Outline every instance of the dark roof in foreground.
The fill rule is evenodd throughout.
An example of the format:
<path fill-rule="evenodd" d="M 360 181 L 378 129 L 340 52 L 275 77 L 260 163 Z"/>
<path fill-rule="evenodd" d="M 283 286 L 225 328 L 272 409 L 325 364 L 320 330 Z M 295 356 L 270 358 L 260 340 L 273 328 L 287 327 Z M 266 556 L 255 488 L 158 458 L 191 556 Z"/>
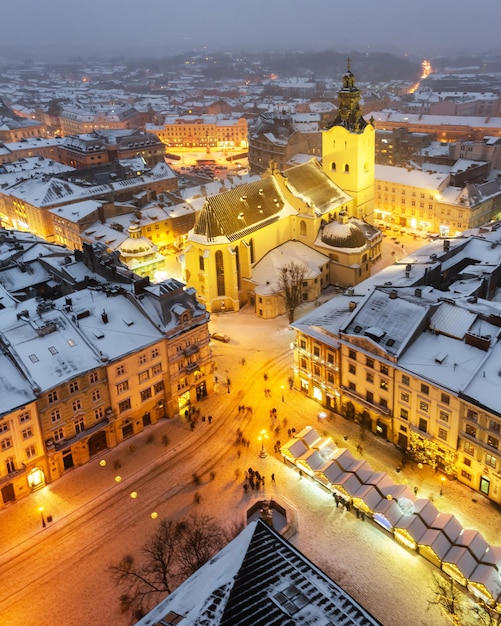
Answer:
<path fill-rule="evenodd" d="M 321 626 L 381 626 L 380 622 L 372 616 L 347 593 L 278 533 L 259 519 L 249 524 L 237 537 L 136 624 L 136 626 L 217 626 L 294 626 L 298 624 Z"/>

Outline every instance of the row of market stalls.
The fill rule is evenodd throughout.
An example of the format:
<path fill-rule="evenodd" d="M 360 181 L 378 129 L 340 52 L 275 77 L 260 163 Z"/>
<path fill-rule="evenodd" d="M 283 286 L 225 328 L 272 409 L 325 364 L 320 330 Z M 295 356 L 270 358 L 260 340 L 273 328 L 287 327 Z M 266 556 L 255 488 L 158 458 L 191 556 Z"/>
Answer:
<path fill-rule="evenodd" d="M 501 612 L 501 546 L 490 546 L 478 531 L 465 529 L 453 515 L 440 512 L 429 499 L 418 498 L 406 485 L 395 483 L 385 472 L 375 472 L 367 461 L 355 458 L 348 449 L 337 447 L 330 437 L 322 437 L 313 427 L 307 426 L 279 449 L 283 458 L 311 477 L 344 502 L 350 504 L 394 536 L 397 541 L 409 548 L 415 550 L 488 605 Z"/>

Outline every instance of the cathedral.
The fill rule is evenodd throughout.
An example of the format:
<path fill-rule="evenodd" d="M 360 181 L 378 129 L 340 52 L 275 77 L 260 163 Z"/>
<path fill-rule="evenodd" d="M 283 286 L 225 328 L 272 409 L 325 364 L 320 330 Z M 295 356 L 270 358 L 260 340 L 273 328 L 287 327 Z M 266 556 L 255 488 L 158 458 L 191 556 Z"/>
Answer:
<path fill-rule="evenodd" d="M 360 105 L 361 95 L 348 64 L 338 96 L 338 109 L 333 120 L 327 124 L 322 136 L 322 161 L 313 158 L 303 164 L 279 170 L 273 160 L 261 179 L 207 198 L 187 239 L 183 260 L 185 284 L 196 289 L 200 301 L 211 311 L 236 311 L 249 304 L 261 318 L 269 318 L 284 313 L 285 305 L 278 282 L 279 270 L 287 263 L 293 262 L 305 266 L 302 298 L 304 302 L 315 300 L 323 288 L 332 285 L 350 287 L 367 278 L 372 264 L 381 254 L 381 232 L 373 226 L 374 190 L 375 128 L 362 117 Z"/>

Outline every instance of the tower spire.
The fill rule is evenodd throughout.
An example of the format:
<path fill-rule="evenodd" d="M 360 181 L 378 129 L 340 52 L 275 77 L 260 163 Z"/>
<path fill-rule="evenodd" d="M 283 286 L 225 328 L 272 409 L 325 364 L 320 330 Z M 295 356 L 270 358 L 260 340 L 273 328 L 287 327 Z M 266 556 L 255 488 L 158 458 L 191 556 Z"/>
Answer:
<path fill-rule="evenodd" d="M 349 132 L 361 133 L 367 124 L 362 115 L 360 104 L 361 93 L 355 84 L 355 77 L 351 70 L 351 60 L 348 56 L 347 61 L 347 68 L 342 79 L 342 87 L 338 93 L 338 112 L 336 117 L 327 128 L 338 125 L 345 127 Z"/>

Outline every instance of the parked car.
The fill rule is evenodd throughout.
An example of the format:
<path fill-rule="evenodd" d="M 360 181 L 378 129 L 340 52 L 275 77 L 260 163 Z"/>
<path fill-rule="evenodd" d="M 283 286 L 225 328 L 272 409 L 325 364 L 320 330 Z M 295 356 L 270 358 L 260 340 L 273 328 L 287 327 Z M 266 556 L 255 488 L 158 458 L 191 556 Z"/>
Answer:
<path fill-rule="evenodd" d="M 211 334 L 211 339 L 212 339 L 226 343 L 230 342 L 230 338 L 228 335 L 221 333 L 216 332 Z"/>

